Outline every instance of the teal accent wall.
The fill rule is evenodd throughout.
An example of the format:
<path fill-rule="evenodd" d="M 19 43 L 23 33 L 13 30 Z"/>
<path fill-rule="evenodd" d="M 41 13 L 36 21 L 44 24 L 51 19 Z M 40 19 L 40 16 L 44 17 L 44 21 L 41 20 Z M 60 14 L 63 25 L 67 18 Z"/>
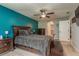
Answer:
<path fill-rule="evenodd" d="M 25 26 L 29 24 L 32 24 L 32 30 L 36 30 L 38 27 L 38 22 L 34 20 L 33 19 L 23 15 L 19 13 L 5 7 L 0 5 L 0 35 L 3 35 L 5 38 L 5 31 L 9 31 L 9 32 L 8 36 L 12 38 L 13 38 L 13 31 L 12 28 L 13 30 L 12 26 L 14 25 L 19 26 Z"/>

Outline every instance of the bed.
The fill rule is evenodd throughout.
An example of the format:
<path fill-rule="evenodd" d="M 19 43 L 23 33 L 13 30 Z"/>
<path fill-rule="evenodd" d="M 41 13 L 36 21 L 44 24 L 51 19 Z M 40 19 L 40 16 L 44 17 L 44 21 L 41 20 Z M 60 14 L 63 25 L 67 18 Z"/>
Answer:
<path fill-rule="evenodd" d="M 15 46 L 19 47 L 23 49 L 27 50 L 38 53 L 42 53 L 44 55 L 50 55 L 50 49 L 51 37 L 43 35 L 31 34 L 30 32 L 30 27 L 14 26 L 13 28 L 14 32 L 14 42 Z M 26 34 L 29 32 L 30 34 Z"/>

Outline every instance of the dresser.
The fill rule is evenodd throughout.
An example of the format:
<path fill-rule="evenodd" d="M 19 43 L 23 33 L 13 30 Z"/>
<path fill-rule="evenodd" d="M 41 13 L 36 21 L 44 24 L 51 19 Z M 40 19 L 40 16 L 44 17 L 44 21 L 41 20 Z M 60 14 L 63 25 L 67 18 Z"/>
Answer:
<path fill-rule="evenodd" d="M 37 34 L 40 35 L 45 35 L 45 28 L 40 28 L 37 30 Z"/>
<path fill-rule="evenodd" d="M 0 40 L 0 53 L 6 52 L 7 51 L 11 51 L 13 48 L 13 40 L 11 38 L 7 38 L 7 39 Z"/>

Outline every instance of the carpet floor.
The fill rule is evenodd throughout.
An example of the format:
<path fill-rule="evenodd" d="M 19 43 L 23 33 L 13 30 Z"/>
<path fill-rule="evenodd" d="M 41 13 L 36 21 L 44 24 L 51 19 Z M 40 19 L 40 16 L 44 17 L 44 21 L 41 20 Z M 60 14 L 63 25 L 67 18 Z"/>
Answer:
<path fill-rule="evenodd" d="M 13 51 L 12 51 L 1 54 L 1 56 L 41 56 L 38 54 L 36 54 L 22 49 L 18 48 L 17 48 Z"/>
<path fill-rule="evenodd" d="M 41 56 L 41 54 L 32 53 L 32 52 L 18 48 L 17 48 L 13 51 L 7 52 L 2 54 L 2 56 Z M 51 52 L 50 56 L 63 56 L 63 49 L 61 43 L 58 41 L 54 41 L 55 46 L 53 48 L 53 41 L 51 44 Z"/>
<path fill-rule="evenodd" d="M 55 42 L 53 43 L 55 43 L 55 47 L 51 47 L 51 56 L 64 56 L 62 55 L 67 56 L 79 56 L 79 52 L 75 51 L 71 44 L 66 42 L 61 42 L 61 43 L 57 41 Z M 1 56 L 41 56 L 41 54 L 38 54 L 27 51 L 22 49 L 17 48 L 13 51 L 12 51 L 1 54 Z M 65 43 L 66 43 L 66 44 L 65 45 Z"/>

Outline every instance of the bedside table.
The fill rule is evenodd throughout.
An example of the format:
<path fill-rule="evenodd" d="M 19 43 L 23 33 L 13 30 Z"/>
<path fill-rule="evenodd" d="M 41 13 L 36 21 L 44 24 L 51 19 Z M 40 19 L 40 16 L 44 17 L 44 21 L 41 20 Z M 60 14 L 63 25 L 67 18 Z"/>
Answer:
<path fill-rule="evenodd" d="M 13 50 L 13 40 L 9 38 L 1 40 L 0 41 L 0 53 L 3 53 L 4 52 Z"/>

